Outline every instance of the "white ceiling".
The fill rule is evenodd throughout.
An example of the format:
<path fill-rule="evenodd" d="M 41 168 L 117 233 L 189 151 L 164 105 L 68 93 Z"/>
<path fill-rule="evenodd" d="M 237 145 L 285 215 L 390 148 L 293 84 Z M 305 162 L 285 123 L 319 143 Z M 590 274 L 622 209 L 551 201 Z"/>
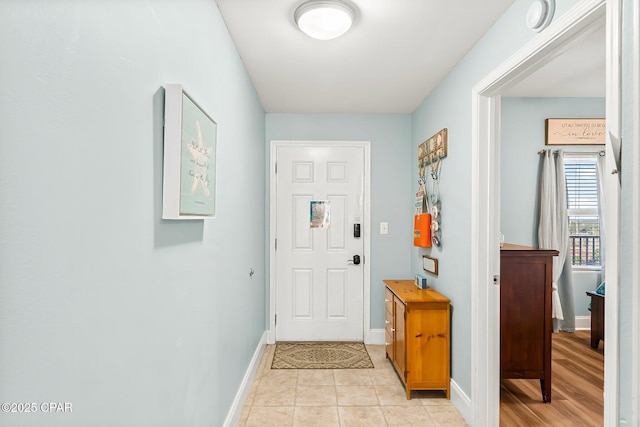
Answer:
<path fill-rule="evenodd" d="M 589 30 L 563 47 L 552 59 L 549 63 L 543 65 L 535 72 L 526 78 L 502 91 L 502 96 L 535 97 L 606 97 L 606 36 L 604 18 Z"/>
<path fill-rule="evenodd" d="M 474 44 L 515 0 L 352 0 L 360 10 L 352 28 L 345 36 L 329 41 L 319 41 L 309 38 L 296 27 L 292 14 L 302 0 L 216 0 L 223 17 L 266 111 L 272 113 L 412 113 L 430 92 Z"/>
<path fill-rule="evenodd" d="M 329 41 L 315 41 L 298 30 L 293 19 L 294 10 L 303 0 L 215 0 L 267 113 L 412 113 L 443 78 L 511 5 L 515 0 L 352 0 L 359 9 L 354 26 L 345 36 Z M 513 87 L 505 96 L 604 96 L 604 32 L 591 34 L 557 57 L 559 65 L 548 64 L 545 69 L 529 77 L 528 83 Z M 602 54 L 593 53 L 595 49 L 602 49 Z M 544 95 L 552 89 L 553 95 Z"/>

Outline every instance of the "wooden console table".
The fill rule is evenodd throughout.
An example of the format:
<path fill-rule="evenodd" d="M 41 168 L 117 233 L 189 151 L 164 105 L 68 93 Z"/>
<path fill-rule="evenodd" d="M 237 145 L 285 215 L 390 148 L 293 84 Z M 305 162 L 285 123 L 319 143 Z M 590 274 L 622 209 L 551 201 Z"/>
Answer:
<path fill-rule="evenodd" d="M 385 330 L 385 344 L 386 354 L 405 386 L 407 399 L 411 398 L 411 390 L 445 390 L 447 400 L 450 396 L 450 300 L 431 288 L 419 289 L 413 280 L 385 280 L 385 307 L 386 311 Z"/>

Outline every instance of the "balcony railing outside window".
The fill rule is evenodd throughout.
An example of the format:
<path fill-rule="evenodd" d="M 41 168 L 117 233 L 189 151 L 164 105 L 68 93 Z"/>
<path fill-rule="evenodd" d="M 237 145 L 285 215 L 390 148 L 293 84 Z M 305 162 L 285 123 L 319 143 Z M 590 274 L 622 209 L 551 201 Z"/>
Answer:
<path fill-rule="evenodd" d="M 572 266 L 587 266 L 598 267 L 601 265 L 600 252 L 600 236 L 590 235 L 570 235 L 570 253 L 572 257 Z"/>

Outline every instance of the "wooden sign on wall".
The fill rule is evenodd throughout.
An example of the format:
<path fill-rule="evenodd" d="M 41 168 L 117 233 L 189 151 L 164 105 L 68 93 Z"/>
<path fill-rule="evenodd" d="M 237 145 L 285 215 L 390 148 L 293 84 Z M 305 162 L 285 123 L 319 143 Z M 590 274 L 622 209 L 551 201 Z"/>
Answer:
<path fill-rule="evenodd" d="M 604 145 L 606 137 L 606 122 L 604 118 L 569 118 L 567 119 L 546 119 L 545 124 L 545 145 Z"/>

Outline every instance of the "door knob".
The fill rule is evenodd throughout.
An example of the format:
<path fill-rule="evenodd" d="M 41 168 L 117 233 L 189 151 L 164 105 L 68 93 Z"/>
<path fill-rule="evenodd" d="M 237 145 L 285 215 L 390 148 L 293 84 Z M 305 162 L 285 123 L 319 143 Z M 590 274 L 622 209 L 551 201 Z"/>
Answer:
<path fill-rule="evenodd" d="M 361 259 L 359 255 L 354 255 L 352 259 L 347 260 L 348 264 L 353 265 L 358 265 L 361 263 Z"/>

